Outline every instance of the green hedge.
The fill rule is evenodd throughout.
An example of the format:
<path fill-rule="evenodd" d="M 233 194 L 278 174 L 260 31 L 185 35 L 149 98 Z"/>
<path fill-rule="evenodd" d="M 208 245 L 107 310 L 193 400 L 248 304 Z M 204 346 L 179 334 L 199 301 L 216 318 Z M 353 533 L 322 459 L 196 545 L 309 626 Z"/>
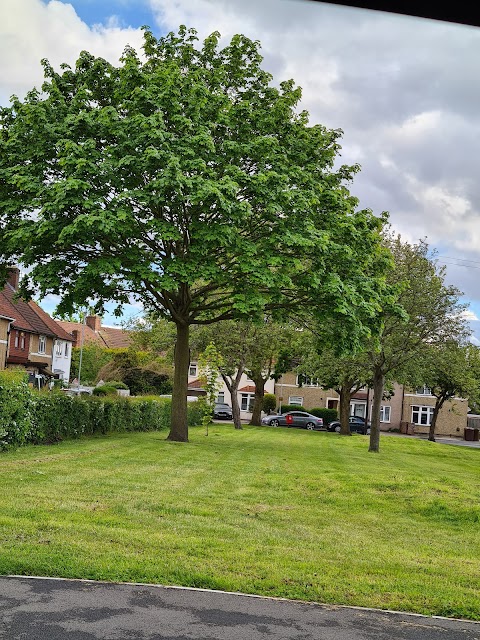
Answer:
<path fill-rule="evenodd" d="M 281 407 L 281 414 L 284 414 L 291 411 L 306 411 L 306 410 L 303 406 L 299 405 L 282 404 Z"/>
<path fill-rule="evenodd" d="M 28 387 L 28 377 L 22 372 L 8 370 L 0 372 L 0 449 L 6 449 L 30 443 L 36 444 L 57 442 L 64 439 L 96 434 L 105 434 L 113 432 L 144 431 L 168 429 L 170 425 L 171 409 L 171 400 L 157 397 L 118 397 L 69 396 L 61 392 L 39 393 Z M 188 425 L 193 426 L 201 423 L 203 412 L 202 404 L 188 402 Z"/>
<path fill-rule="evenodd" d="M 309 411 L 312 415 L 323 418 L 324 426 L 330 425 L 329 424 L 338 418 L 338 413 L 336 409 L 322 408 L 314 408 Z"/>
<path fill-rule="evenodd" d="M 33 395 L 28 385 L 28 374 L 23 370 L 6 370 L 0 372 L 0 449 L 5 449 L 15 446 L 20 446 L 31 441 L 34 429 L 34 400 Z"/>

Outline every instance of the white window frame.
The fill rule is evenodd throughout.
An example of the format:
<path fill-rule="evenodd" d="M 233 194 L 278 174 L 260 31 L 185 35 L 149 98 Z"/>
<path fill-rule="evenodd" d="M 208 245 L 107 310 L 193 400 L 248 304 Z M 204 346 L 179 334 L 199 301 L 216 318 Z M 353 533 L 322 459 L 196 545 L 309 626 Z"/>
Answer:
<path fill-rule="evenodd" d="M 288 404 L 291 405 L 303 406 L 303 404 L 304 398 L 299 396 L 289 396 L 289 400 Z"/>
<path fill-rule="evenodd" d="M 55 350 L 56 356 L 60 356 L 59 357 L 63 355 L 63 342 L 58 340 L 56 341 Z"/>
<path fill-rule="evenodd" d="M 430 388 L 425 385 L 423 385 L 415 390 L 415 394 L 417 395 L 426 396 L 430 396 L 432 395 L 431 388 Z"/>
<path fill-rule="evenodd" d="M 391 406 L 389 405 L 381 405 L 380 410 L 380 422 L 385 423 L 390 423 L 391 421 Z"/>
<path fill-rule="evenodd" d="M 65 344 L 65 348 L 64 353 L 65 357 L 68 357 L 69 353 L 69 344 L 66 340 Z"/>
<path fill-rule="evenodd" d="M 358 417 L 365 418 L 367 413 L 367 405 L 366 401 L 351 400 L 350 405 L 350 416 L 354 416 Z M 363 414 L 357 413 L 355 409 L 358 405 L 363 407 Z"/>
<path fill-rule="evenodd" d="M 433 417 L 434 407 L 426 405 L 411 405 L 411 411 L 412 423 L 419 426 L 430 426 Z M 426 422 L 421 422 L 422 415 L 426 417 Z"/>
<path fill-rule="evenodd" d="M 19 331 L 16 331 L 15 334 L 14 342 L 14 346 L 15 348 L 19 348 Z"/>
<path fill-rule="evenodd" d="M 38 342 L 38 353 L 41 354 L 45 354 L 46 352 L 47 339 L 45 335 L 39 335 Z"/>
<path fill-rule="evenodd" d="M 217 397 L 216 402 L 224 404 L 225 402 L 225 392 L 223 391 L 219 391 Z"/>
<path fill-rule="evenodd" d="M 317 389 L 320 385 L 318 381 L 315 377 L 309 376 L 305 374 L 298 374 L 296 377 L 296 384 L 299 388 L 300 386 L 305 387 L 317 387 Z M 303 381 L 301 385 L 300 384 L 300 378 L 303 378 Z"/>
<path fill-rule="evenodd" d="M 241 394 L 240 405 L 241 411 L 253 412 L 253 406 L 255 395 L 254 393 L 242 392 Z"/>
<path fill-rule="evenodd" d="M 198 371 L 197 364 L 195 363 L 193 363 L 189 365 L 189 376 L 197 377 L 196 376 L 198 375 Z"/>

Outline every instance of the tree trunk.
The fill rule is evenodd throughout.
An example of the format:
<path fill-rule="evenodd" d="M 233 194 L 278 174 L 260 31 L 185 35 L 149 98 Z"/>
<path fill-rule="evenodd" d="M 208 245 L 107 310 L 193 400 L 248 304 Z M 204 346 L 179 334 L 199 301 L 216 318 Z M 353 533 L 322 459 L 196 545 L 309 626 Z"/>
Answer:
<path fill-rule="evenodd" d="M 188 442 L 187 404 L 188 382 L 188 370 L 190 361 L 189 346 L 189 325 L 176 323 L 177 333 L 174 358 L 174 378 L 172 396 L 172 404 L 171 427 L 170 432 L 167 439 L 180 442 Z"/>
<path fill-rule="evenodd" d="M 340 433 L 343 435 L 351 435 L 349 423 L 350 410 L 351 390 L 351 386 L 347 386 L 343 385 L 339 391 L 340 398 L 339 405 L 339 409 L 341 429 Z"/>
<path fill-rule="evenodd" d="M 255 383 L 255 394 L 254 405 L 251 419 L 249 424 L 256 426 L 261 426 L 261 414 L 263 405 L 264 391 L 264 387 L 265 381 L 262 376 L 256 376 L 252 378 Z"/>
<path fill-rule="evenodd" d="M 428 440 L 434 442 L 435 442 L 435 433 L 437 418 L 440 410 L 443 405 L 445 399 L 440 397 L 436 399 L 434 410 L 431 423 L 429 429 L 429 433 Z"/>
<path fill-rule="evenodd" d="M 229 378 L 226 374 L 222 374 L 223 379 L 231 396 L 232 409 L 233 419 L 235 429 L 243 429 L 241 421 L 241 417 L 240 406 L 238 400 L 238 390 L 240 382 L 241 377 L 243 373 L 243 367 L 237 371 L 235 378 Z"/>
<path fill-rule="evenodd" d="M 374 395 L 371 420 L 371 427 L 369 451 L 372 452 L 379 452 L 380 430 L 380 412 L 384 389 L 385 380 L 385 376 L 382 369 L 376 369 L 374 373 L 373 386 Z"/>

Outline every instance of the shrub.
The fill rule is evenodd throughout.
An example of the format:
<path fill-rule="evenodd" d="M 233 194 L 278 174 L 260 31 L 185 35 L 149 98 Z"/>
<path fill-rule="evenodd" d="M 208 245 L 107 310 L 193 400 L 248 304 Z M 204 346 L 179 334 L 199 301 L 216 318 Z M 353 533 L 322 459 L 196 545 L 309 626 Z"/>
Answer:
<path fill-rule="evenodd" d="M 172 390 L 172 384 L 168 375 L 151 370 L 139 367 L 135 367 L 124 371 L 123 379 L 133 395 L 138 395 L 144 393 L 170 394 Z"/>
<path fill-rule="evenodd" d="M 113 386 L 109 384 L 104 384 L 93 389 L 92 394 L 96 396 L 106 396 L 117 395 L 117 387 Z"/>
<path fill-rule="evenodd" d="M 281 413 L 283 414 L 292 411 L 307 411 L 304 407 L 300 405 L 296 405 L 282 404 L 281 409 Z"/>
<path fill-rule="evenodd" d="M 0 403 L 1 411 L 0 434 L 0 449 L 7 449 L 25 444 L 32 439 L 34 427 L 33 416 L 34 405 L 31 392 L 28 383 L 28 374 L 23 370 L 12 370 L 0 371 Z"/>
<path fill-rule="evenodd" d="M 129 388 L 126 384 L 120 381 L 112 381 L 110 380 L 105 383 L 107 387 L 112 387 L 118 390 L 119 389 L 124 390 L 128 390 Z"/>
<path fill-rule="evenodd" d="M 270 413 L 270 412 L 275 410 L 277 404 L 277 400 L 275 395 L 273 394 L 265 394 L 263 398 L 262 406 L 262 410 L 266 413 Z"/>
<path fill-rule="evenodd" d="M 324 408 L 315 408 L 308 411 L 312 414 L 323 419 L 324 426 L 330 425 L 329 424 L 338 418 L 338 413 L 336 409 Z"/>

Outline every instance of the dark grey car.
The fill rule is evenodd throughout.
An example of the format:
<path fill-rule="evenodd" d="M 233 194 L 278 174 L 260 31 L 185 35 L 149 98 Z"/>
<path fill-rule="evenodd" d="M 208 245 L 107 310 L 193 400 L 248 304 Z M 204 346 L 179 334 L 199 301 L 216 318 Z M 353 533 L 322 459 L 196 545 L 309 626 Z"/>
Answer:
<path fill-rule="evenodd" d="M 214 418 L 219 419 L 232 419 L 233 415 L 231 407 L 225 403 L 216 403 L 214 409 Z"/>
<path fill-rule="evenodd" d="M 365 435 L 370 435 L 370 422 L 367 423 L 364 418 L 357 416 L 350 416 L 349 419 L 350 433 L 359 433 Z M 339 433 L 341 429 L 340 420 L 335 420 L 330 423 L 327 428 L 328 431 L 335 432 Z"/>
<path fill-rule="evenodd" d="M 323 419 L 303 411 L 291 411 L 284 414 L 275 414 L 264 416 L 262 419 L 262 424 L 268 425 L 273 427 L 282 426 L 302 428 L 306 428 L 308 430 L 319 430 L 323 428 Z"/>

